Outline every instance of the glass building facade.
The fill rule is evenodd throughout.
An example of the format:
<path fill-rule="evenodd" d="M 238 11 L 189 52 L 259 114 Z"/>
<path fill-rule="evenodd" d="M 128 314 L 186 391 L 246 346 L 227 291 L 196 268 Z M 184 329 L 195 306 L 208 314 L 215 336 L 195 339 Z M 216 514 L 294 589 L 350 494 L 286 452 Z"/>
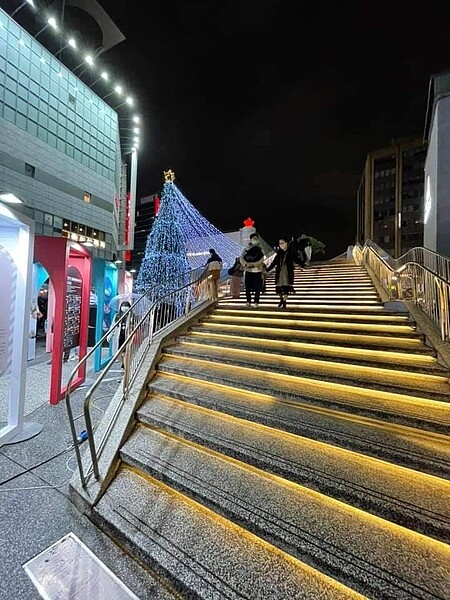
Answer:
<path fill-rule="evenodd" d="M 361 243 L 371 238 L 392 256 L 399 256 L 411 248 L 423 245 L 424 172 L 427 145 L 418 139 L 394 141 L 389 146 L 370 153 L 367 157 L 357 196 L 357 240 Z"/>
<path fill-rule="evenodd" d="M 65 222 L 78 223 L 79 232 L 93 230 L 101 241 L 93 253 L 110 259 L 117 248 L 117 218 L 122 159 L 121 154 L 118 117 L 117 113 L 36 40 L 0 9 L 0 135 L 2 142 L 0 149 L 0 188 L 15 192 L 25 203 L 21 210 L 36 221 L 36 234 L 67 236 L 75 240 L 75 234 L 63 227 Z"/>

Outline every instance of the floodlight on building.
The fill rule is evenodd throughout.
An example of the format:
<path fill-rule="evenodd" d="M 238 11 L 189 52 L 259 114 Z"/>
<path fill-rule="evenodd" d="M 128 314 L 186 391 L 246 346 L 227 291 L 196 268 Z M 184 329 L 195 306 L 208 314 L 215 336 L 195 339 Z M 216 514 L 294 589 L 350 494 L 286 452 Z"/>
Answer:
<path fill-rule="evenodd" d="M 140 141 L 141 140 L 137 137 L 134 137 L 133 140 L 137 145 Z"/>
<path fill-rule="evenodd" d="M 87 54 L 84 58 L 84 60 L 88 65 L 93 66 L 94 64 L 94 60 L 92 56 L 92 55 Z"/>
<path fill-rule="evenodd" d="M 123 89 L 120 85 L 116 85 L 114 88 L 114 90 L 118 95 L 122 95 L 123 91 Z"/>
<path fill-rule="evenodd" d="M 126 99 L 126 103 L 129 105 L 133 105 L 134 101 L 132 97 L 128 96 Z"/>
<path fill-rule="evenodd" d="M 74 49 L 77 49 L 77 43 L 76 41 L 73 37 L 69 39 L 66 44 L 63 45 L 55 54 L 55 56 L 58 56 L 69 46 Z"/>
<path fill-rule="evenodd" d="M 51 16 L 47 19 L 47 23 L 35 34 L 34 38 L 37 39 L 39 35 L 45 31 L 48 27 L 50 27 L 56 31 L 58 28 L 56 19 L 52 16 Z"/>
<path fill-rule="evenodd" d="M 108 81 L 109 77 L 109 74 L 105 71 L 103 71 L 100 76 L 102 80 Z"/>
<path fill-rule="evenodd" d="M 10 16 L 13 17 L 24 7 L 28 4 L 35 8 L 34 0 L 24 0 L 11 14 Z"/>
<path fill-rule="evenodd" d="M 24 202 L 14 194 L 10 192 L 1 191 L 0 194 L 0 201 L 5 203 L 12 204 L 21 204 Z"/>
<path fill-rule="evenodd" d="M 134 127 L 136 128 L 133 128 L 133 132 L 136 134 L 139 134 L 140 133 L 140 129 L 138 127 Z"/>
<path fill-rule="evenodd" d="M 134 115 L 132 119 L 134 123 L 140 123 L 140 119 L 139 116 Z"/>

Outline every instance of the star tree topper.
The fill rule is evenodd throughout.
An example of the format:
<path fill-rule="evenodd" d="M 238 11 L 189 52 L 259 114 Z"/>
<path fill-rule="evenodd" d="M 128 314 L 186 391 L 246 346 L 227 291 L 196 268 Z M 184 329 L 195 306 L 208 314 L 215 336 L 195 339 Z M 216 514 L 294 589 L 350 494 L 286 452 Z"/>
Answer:
<path fill-rule="evenodd" d="M 175 174 L 170 168 L 168 171 L 164 171 L 164 176 L 165 182 L 173 182 L 175 179 Z"/>

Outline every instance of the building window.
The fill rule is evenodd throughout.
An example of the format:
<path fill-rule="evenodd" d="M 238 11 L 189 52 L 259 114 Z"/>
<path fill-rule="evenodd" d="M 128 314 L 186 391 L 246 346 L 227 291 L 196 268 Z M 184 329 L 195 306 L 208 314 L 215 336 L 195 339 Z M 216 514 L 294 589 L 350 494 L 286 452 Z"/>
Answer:
<path fill-rule="evenodd" d="M 87 192 L 84 192 L 83 197 L 84 202 L 90 203 L 91 201 L 91 194 Z"/>
<path fill-rule="evenodd" d="M 68 96 L 68 102 L 71 107 L 75 108 L 76 104 L 76 97 L 73 95 L 69 93 Z"/>
<path fill-rule="evenodd" d="M 33 178 L 35 178 L 35 168 L 34 166 L 27 163 L 25 163 L 25 174 L 30 177 Z"/>

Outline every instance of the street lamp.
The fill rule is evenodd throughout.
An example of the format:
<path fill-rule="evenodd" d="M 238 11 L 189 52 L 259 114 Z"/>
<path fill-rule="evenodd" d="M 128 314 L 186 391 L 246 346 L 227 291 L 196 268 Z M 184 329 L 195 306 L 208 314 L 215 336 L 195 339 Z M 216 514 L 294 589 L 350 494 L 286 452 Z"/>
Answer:
<path fill-rule="evenodd" d="M 12 204 L 23 204 L 23 201 L 14 194 L 10 192 L 2 191 L 0 191 L 0 201 L 5 203 Z"/>

